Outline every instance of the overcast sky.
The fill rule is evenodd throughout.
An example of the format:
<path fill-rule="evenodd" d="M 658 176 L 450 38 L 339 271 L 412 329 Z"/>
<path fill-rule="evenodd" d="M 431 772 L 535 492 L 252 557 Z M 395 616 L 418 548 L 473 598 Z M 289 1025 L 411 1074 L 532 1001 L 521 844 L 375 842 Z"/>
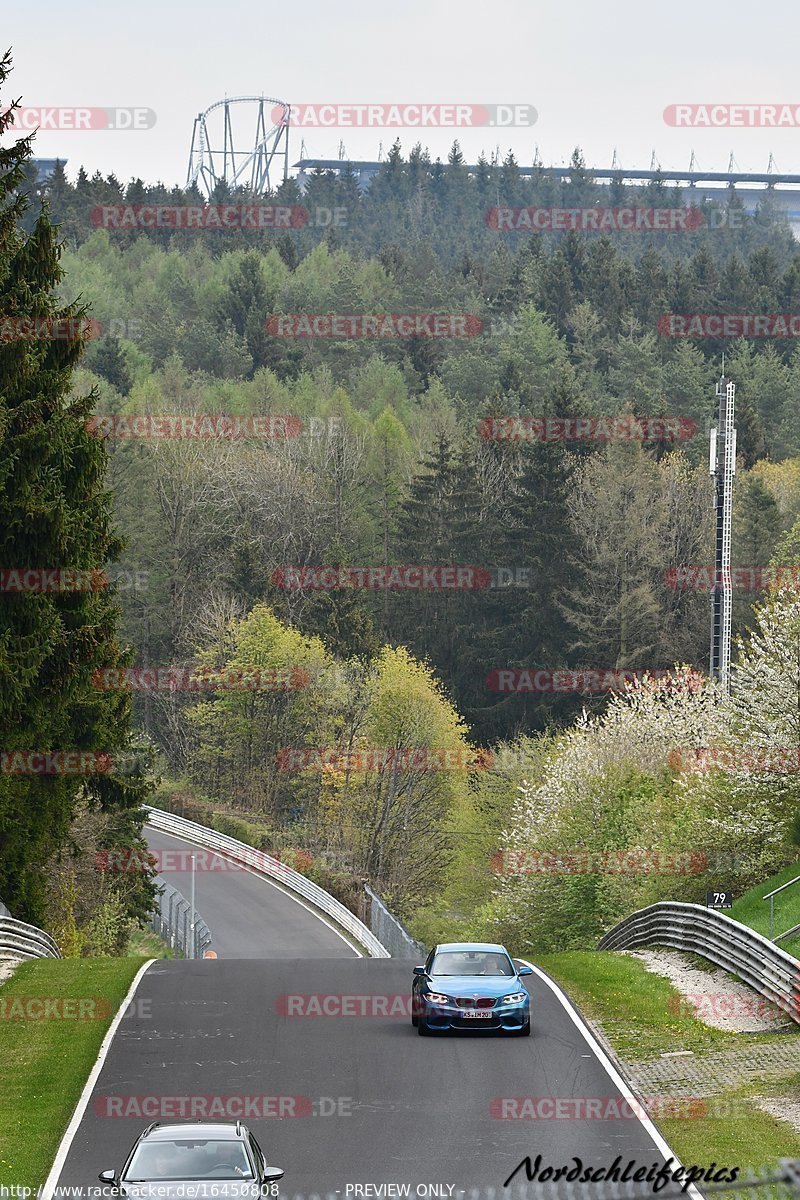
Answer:
<path fill-rule="evenodd" d="M 66 158 L 72 179 L 81 163 L 90 171 L 184 184 L 194 116 L 224 95 L 263 94 L 297 103 L 527 104 L 539 115 L 533 128 L 401 129 L 309 128 L 291 131 L 290 162 L 300 158 L 302 136 L 309 157 L 336 157 L 342 139 L 349 158 L 377 158 L 381 141 L 385 151 L 399 134 L 405 151 L 419 140 L 443 158 L 457 135 L 468 159 L 511 148 L 520 162 L 531 163 L 537 143 L 544 164 L 562 164 L 580 144 L 589 165 L 609 165 L 615 149 L 620 164 L 648 168 L 654 148 L 662 167 L 686 167 L 692 150 L 703 169 L 726 170 L 731 150 L 741 170 L 765 170 L 771 152 L 782 172 L 800 172 L 800 120 L 795 128 L 673 128 L 663 120 L 668 104 L 774 103 L 800 109 L 797 51 L 800 8 L 789 0 L 757 5 L 736 0 L 724 4 L 674 0 L 669 4 L 579 0 L 397 0 L 308 0 L 304 3 L 203 0 L 73 0 L 67 5 L 46 0 L 36 4 L 7 6 L 0 43 L 13 49 L 15 68 L 0 102 L 21 97 L 25 106 L 132 106 L 156 113 L 153 128 L 129 131 L 49 130 L 37 135 L 36 156 Z"/>

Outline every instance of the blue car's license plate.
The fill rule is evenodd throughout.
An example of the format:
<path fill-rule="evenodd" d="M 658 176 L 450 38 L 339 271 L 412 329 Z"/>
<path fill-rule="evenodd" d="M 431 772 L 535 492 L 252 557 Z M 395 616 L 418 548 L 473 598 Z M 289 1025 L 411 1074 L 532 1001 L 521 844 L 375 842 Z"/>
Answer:
<path fill-rule="evenodd" d="M 491 1011 L 467 1010 L 460 1014 L 466 1019 L 491 1019 L 492 1015 Z"/>

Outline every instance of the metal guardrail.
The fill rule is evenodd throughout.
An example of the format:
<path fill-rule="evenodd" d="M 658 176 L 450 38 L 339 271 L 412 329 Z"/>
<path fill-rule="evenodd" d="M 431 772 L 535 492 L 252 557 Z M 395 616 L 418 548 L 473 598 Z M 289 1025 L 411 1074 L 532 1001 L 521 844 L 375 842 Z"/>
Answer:
<path fill-rule="evenodd" d="M 329 917 L 374 958 L 390 958 L 390 953 L 365 924 L 340 902 L 306 877 L 269 855 L 235 839 L 187 819 L 150 806 L 145 806 L 148 822 L 152 827 L 184 839 L 257 871 L 308 901 L 313 907 Z"/>
<path fill-rule="evenodd" d="M 365 883 L 364 890 L 369 899 L 369 923 L 371 931 L 394 957 L 423 962 L 427 956 L 427 950 L 422 944 L 413 939 L 400 922 L 388 909 L 377 894 Z"/>
<path fill-rule="evenodd" d="M 620 950 L 649 945 L 663 945 L 698 954 L 739 978 L 784 1011 L 795 1021 L 800 1023 L 800 962 L 752 929 L 721 913 L 696 904 L 677 902 L 660 902 L 633 913 L 605 934 L 598 944 L 598 949 Z"/>
<path fill-rule="evenodd" d="M 158 907 L 151 915 L 149 923 L 150 927 L 172 950 L 179 950 L 186 958 L 200 958 L 204 950 L 212 943 L 212 935 L 205 921 L 194 911 L 194 944 L 192 948 L 192 907 L 190 901 L 169 883 L 157 876 L 155 881 L 159 888 Z"/>
<path fill-rule="evenodd" d="M 775 889 L 761 898 L 764 902 L 769 898 L 770 904 L 769 931 L 770 941 L 778 941 L 789 936 L 797 931 L 800 926 L 796 925 L 776 937 L 773 936 L 774 928 L 774 897 L 781 892 L 800 881 L 800 876 L 798 876 Z"/>
<path fill-rule="evenodd" d="M 15 958 L 26 959 L 42 957 L 55 958 L 62 957 L 57 945 L 52 937 L 37 927 L 9 917 L 0 918 L 0 958 Z"/>

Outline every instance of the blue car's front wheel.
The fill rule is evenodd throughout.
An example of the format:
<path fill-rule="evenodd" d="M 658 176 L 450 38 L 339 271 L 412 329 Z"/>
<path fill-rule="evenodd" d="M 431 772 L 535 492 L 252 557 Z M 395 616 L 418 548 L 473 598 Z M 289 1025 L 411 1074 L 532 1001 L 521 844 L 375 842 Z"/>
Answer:
<path fill-rule="evenodd" d="M 431 1031 L 427 1021 L 427 1019 L 423 1012 L 421 1012 L 417 1020 L 417 1031 L 420 1036 L 429 1036 Z"/>

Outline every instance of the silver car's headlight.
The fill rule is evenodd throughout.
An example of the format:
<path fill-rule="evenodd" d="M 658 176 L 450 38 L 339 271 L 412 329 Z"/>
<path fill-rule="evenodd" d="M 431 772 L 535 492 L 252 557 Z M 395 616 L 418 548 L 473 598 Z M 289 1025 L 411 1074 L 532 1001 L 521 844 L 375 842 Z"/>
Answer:
<path fill-rule="evenodd" d="M 523 1001 L 527 997 L 527 992 L 518 992 L 504 996 L 500 1002 L 501 1004 L 506 1003 L 518 1003 Z"/>

